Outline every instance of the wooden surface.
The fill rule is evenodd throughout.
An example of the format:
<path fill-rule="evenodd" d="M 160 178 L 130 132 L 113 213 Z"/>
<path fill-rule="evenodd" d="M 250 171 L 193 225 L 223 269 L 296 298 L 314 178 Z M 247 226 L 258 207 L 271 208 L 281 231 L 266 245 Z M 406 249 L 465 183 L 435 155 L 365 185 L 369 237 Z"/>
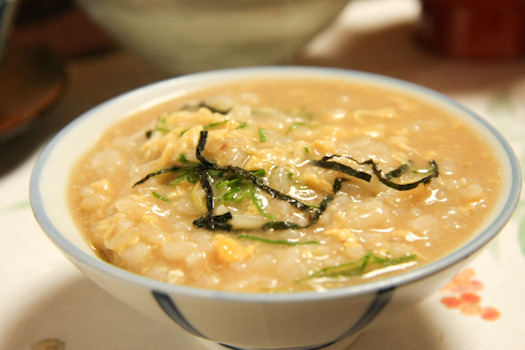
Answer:
<path fill-rule="evenodd" d="M 40 46 L 22 41 L 13 41 L 9 47 L 4 61 L 0 71 L 0 141 L 17 135 L 30 125 L 34 120 L 38 118 L 56 102 L 64 92 L 66 81 L 66 74 L 61 60 L 46 49 Z"/>

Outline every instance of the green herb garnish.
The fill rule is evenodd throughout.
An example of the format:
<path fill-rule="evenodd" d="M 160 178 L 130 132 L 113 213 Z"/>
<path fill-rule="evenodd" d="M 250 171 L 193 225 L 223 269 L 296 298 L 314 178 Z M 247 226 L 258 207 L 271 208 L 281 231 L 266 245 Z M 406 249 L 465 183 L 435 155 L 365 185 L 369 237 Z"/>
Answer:
<path fill-rule="evenodd" d="M 161 195 L 154 191 L 152 191 L 152 195 L 157 198 L 168 203 L 172 202 L 171 201 L 170 199 L 162 195 Z"/>
<path fill-rule="evenodd" d="M 323 278 L 331 278 L 348 277 L 361 276 L 366 272 L 394 265 L 397 265 L 418 259 L 415 254 L 403 256 L 398 258 L 393 259 L 389 257 L 381 257 L 368 252 L 360 259 L 339 265 L 326 267 L 312 273 L 306 277 L 298 280 L 298 283 L 308 279 Z"/>
<path fill-rule="evenodd" d="M 155 130 L 167 133 L 168 132 L 172 129 L 167 125 L 167 115 L 164 114 L 160 116 L 157 119 L 155 127 Z"/>
<path fill-rule="evenodd" d="M 271 220 L 269 221 L 275 222 L 276 220 L 274 216 L 270 214 L 265 211 L 261 202 L 257 196 L 257 191 L 254 187 L 254 190 L 252 194 L 252 201 L 260 214 L 264 217 L 265 217 Z"/>
<path fill-rule="evenodd" d="M 203 129 L 206 130 L 219 126 L 225 125 L 228 121 L 226 118 L 225 120 L 218 122 L 211 123 L 203 126 Z"/>
<path fill-rule="evenodd" d="M 171 128 L 168 126 L 167 121 L 168 113 L 164 113 L 159 116 L 156 121 L 155 126 L 152 130 L 150 130 L 146 131 L 145 135 L 147 139 L 151 138 L 152 135 L 154 131 L 161 131 L 159 132 L 167 133 L 171 131 Z"/>
<path fill-rule="evenodd" d="M 274 240 L 252 235 L 240 235 L 236 238 L 243 239 L 247 239 L 251 240 L 258 241 L 270 244 L 285 245 L 290 246 L 303 245 L 316 244 L 320 244 L 320 242 L 318 241 L 304 241 L 282 240 Z"/>
<path fill-rule="evenodd" d="M 175 179 L 171 181 L 168 185 L 172 186 L 185 181 L 192 184 L 195 184 L 198 180 L 199 179 L 198 174 L 195 170 L 195 168 L 191 166 L 187 166 L 175 171 L 174 171 L 177 175 Z"/>
<path fill-rule="evenodd" d="M 340 191 L 342 184 L 350 179 L 345 177 L 339 177 L 334 180 L 333 187 L 333 194 L 327 196 L 317 205 L 309 204 L 279 191 L 269 186 L 263 179 L 266 173 L 261 169 L 254 171 L 248 171 L 238 166 L 218 166 L 203 155 L 207 140 L 208 130 L 202 130 L 196 149 L 196 157 L 199 163 L 185 163 L 185 157 L 178 159 L 185 165 L 174 165 L 149 174 L 134 184 L 134 187 L 147 181 L 151 177 L 170 172 L 178 175 L 169 185 L 173 185 L 183 181 L 194 183 L 199 181 L 204 192 L 207 212 L 204 216 L 194 221 L 196 227 L 212 230 L 224 230 L 231 231 L 235 229 L 228 222 L 232 217 L 231 213 L 219 215 L 214 214 L 216 203 L 222 201 L 240 201 L 251 198 L 260 213 L 271 220 L 260 227 L 261 230 L 281 230 L 306 228 L 316 224 L 320 217 Z M 407 172 L 408 167 L 404 165 L 384 175 L 373 160 L 359 162 L 352 158 L 345 156 L 331 155 L 312 162 L 313 165 L 340 172 L 345 175 L 370 182 L 373 175 L 332 160 L 337 157 L 350 159 L 361 166 L 369 166 L 380 182 L 397 190 L 410 190 L 421 184 L 428 184 L 432 178 L 438 176 L 438 166 L 433 160 L 429 162 L 430 166 L 425 176 L 413 182 L 405 183 L 396 183 L 391 180 Z M 283 201 L 305 214 L 308 221 L 304 226 L 291 221 L 277 221 L 270 215 L 265 213 L 255 194 L 257 190 L 264 192 L 277 200 Z M 379 257 L 373 256 L 366 259 L 371 259 L 376 263 L 380 262 Z M 222 192 L 217 196 L 216 191 Z M 291 179 L 294 174 L 290 174 Z"/>
<path fill-rule="evenodd" d="M 238 175 L 232 175 L 217 182 L 215 186 L 218 189 L 223 191 L 222 195 L 217 196 L 219 201 L 232 202 L 239 202 L 248 198 L 251 198 L 255 190 L 255 186 L 249 181 L 243 178 Z M 257 170 L 251 171 L 255 176 L 262 177 L 266 175 L 266 171 L 263 169 L 259 169 Z"/>
<path fill-rule="evenodd" d="M 318 127 L 322 125 L 323 124 L 318 123 L 302 122 L 296 122 L 291 125 L 286 132 L 285 135 L 287 135 L 296 129 L 300 127 Z"/>
<path fill-rule="evenodd" d="M 276 199 L 284 201 L 303 212 L 307 215 L 309 222 L 305 225 L 299 225 L 292 222 L 282 221 L 270 222 L 265 224 L 260 228 L 263 230 L 277 230 L 309 227 L 317 222 L 321 214 L 325 211 L 327 206 L 332 201 L 333 196 L 326 197 L 318 207 L 314 208 L 298 199 L 283 193 L 269 186 L 255 173 L 236 166 L 228 166 L 220 167 L 215 164 L 206 158 L 203 154 L 207 140 L 208 130 L 201 131 L 199 141 L 196 150 L 196 157 L 200 163 L 181 166 L 172 166 L 149 174 L 134 184 L 134 187 L 145 182 L 154 176 L 170 172 L 182 172 L 172 184 L 185 180 L 190 182 L 199 180 L 204 191 L 207 213 L 202 217 L 194 221 L 194 225 L 200 228 L 204 228 L 210 230 L 233 230 L 232 226 L 226 222 L 228 216 L 214 214 L 215 206 L 217 199 L 214 192 L 213 183 L 215 181 L 212 175 L 216 173 L 236 175 Z"/>
<path fill-rule="evenodd" d="M 267 134 L 267 133 L 266 129 L 260 128 L 258 130 L 258 134 L 260 142 L 266 142 Z"/>

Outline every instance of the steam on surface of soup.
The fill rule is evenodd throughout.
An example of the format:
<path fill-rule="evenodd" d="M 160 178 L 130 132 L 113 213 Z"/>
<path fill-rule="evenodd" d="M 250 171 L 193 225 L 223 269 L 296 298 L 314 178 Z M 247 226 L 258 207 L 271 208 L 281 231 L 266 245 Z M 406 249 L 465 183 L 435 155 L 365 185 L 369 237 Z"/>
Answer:
<path fill-rule="evenodd" d="M 401 93 L 370 86 L 328 81 L 284 80 L 259 80 L 218 87 L 160 104 L 113 126 L 79 162 L 72 175 L 69 192 L 71 209 L 77 222 L 98 254 L 113 264 L 145 276 L 176 284 L 231 291 L 280 292 L 327 289 L 359 283 L 421 266 L 446 254 L 466 241 L 490 210 L 497 197 L 501 183 L 500 164 L 481 136 L 440 108 Z"/>

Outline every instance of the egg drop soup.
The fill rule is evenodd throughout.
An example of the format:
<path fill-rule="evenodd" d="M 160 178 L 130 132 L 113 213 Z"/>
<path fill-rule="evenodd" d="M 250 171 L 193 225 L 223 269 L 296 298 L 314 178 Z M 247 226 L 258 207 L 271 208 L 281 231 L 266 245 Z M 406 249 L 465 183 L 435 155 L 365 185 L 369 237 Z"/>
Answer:
<path fill-rule="evenodd" d="M 371 85 L 305 78 L 301 79 L 257 79 L 190 93 L 142 110 L 111 127 L 79 161 L 71 177 L 68 195 L 74 218 L 97 254 L 112 264 L 141 275 L 174 284 L 217 290 L 249 292 L 285 292 L 329 289 L 366 282 L 419 267 L 442 257 L 465 243 L 481 225 L 497 201 L 502 181 L 501 166 L 491 147 L 480 134 L 443 108 L 407 94 Z"/>

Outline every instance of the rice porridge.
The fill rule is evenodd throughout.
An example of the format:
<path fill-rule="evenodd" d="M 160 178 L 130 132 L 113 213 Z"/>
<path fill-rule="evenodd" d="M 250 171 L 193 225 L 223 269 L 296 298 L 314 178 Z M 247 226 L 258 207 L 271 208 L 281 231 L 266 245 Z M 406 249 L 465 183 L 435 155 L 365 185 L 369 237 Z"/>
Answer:
<path fill-rule="evenodd" d="M 132 272 L 170 283 L 218 290 L 256 292 L 282 292 L 320 290 L 359 283 L 416 268 L 441 257 L 464 243 L 491 209 L 501 187 L 501 169 L 497 158 L 483 139 L 458 119 L 438 107 L 405 94 L 372 86 L 306 78 L 292 80 L 264 79 L 222 86 L 186 95 L 144 110 L 114 125 L 78 163 L 72 175 L 68 193 L 71 210 L 90 244 L 103 259 Z"/>

